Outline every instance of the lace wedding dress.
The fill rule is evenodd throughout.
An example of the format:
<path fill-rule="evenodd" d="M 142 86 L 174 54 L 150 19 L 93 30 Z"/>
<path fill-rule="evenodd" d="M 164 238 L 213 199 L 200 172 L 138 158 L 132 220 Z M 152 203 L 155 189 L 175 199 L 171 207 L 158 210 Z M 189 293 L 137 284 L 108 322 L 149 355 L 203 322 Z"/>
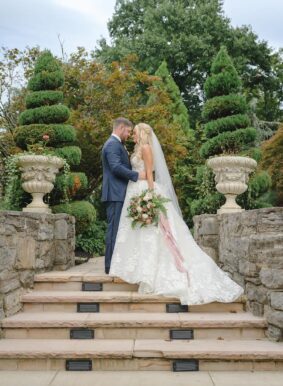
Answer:
<path fill-rule="evenodd" d="M 144 228 L 131 229 L 131 220 L 127 215 L 127 210 L 131 197 L 139 194 L 148 188 L 147 181 L 141 180 L 135 182 L 129 181 L 126 196 L 121 215 L 117 237 L 112 259 L 110 271 L 110 276 L 117 276 L 129 283 L 139 283 L 139 293 L 149 293 L 167 296 L 173 296 L 180 299 L 181 304 L 186 305 L 201 304 L 213 302 L 231 302 L 238 298 L 243 292 L 242 288 L 229 278 L 227 274 L 219 268 L 216 264 L 195 242 L 186 224 L 171 201 L 166 204 L 168 221 L 177 246 L 184 259 L 183 264 L 186 272 L 179 271 L 174 257 L 164 239 L 164 235 L 160 228 L 152 225 Z M 144 170 L 144 162 L 134 154 L 131 159 L 133 170 L 140 171 Z M 168 198 L 165 187 L 155 182 L 154 190 Z"/>

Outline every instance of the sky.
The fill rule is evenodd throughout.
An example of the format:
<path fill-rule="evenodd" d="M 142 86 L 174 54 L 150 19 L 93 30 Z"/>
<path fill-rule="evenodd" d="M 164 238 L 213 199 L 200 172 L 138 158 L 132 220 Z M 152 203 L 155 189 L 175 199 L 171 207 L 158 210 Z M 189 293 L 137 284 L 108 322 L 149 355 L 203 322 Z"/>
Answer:
<path fill-rule="evenodd" d="M 0 46 L 23 49 L 27 46 L 32 47 L 38 45 L 43 49 L 48 47 L 55 55 L 60 55 L 59 35 L 67 55 L 75 51 L 77 46 L 82 46 L 92 51 L 101 37 L 105 37 L 109 42 L 109 37 L 107 29 L 107 23 L 114 12 L 115 0 L 0 0 Z M 267 40 L 270 46 L 276 49 L 283 47 L 283 29 L 282 25 L 283 7 L 283 0 L 224 0 L 224 13 L 231 19 L 232 26 L 240 26 L 244 24 L 250 24 L 261 40 Z"/>

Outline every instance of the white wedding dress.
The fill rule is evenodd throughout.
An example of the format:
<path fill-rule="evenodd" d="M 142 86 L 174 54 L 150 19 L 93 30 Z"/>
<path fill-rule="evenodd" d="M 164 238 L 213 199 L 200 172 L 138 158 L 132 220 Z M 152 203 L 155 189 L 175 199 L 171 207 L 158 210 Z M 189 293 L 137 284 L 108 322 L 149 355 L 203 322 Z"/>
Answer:
<path fill-rule="evenodd" d="M 131 229 L 131 220 L 127 215 L 127 210 L 131 197 L 139 194 L 148 188 L 147 181 L 139 180 L 135 182 L 129 181 L 121 216 L 109 274 L 120 278 L 129 283 L 139 283 L 139 293 L 147 294 L 147 293 L 178 297 L 182 305 L 193 305 L 214 302 L 231 302 L 237 299 L 243 293 L 243 289 L 233 281 L 216 264 L 195 242 L 186 224 L 171 201 L 166 204 L 169 224 L 179 250 L 184 258 L 184 263 L 187 273 L 181 272 L 177 269 L 173 255 L 164 240 L 160 227 L 152 225 L 142 228 Z M 133 154 L 131 161 L 133 170 L 140 171 L 144 170 L 144 161 Z M 154 188 L 156 192 L 168 197 L 163 186 L 155 182 Z"/>

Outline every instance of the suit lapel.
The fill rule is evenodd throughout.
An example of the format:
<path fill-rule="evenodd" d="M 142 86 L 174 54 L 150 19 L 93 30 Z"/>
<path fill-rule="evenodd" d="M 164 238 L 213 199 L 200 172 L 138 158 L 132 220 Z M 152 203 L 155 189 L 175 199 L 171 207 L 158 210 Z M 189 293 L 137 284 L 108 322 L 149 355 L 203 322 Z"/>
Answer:
<path fill-rule="evenodd" d="M 129 167 L 130 166 L 131 166 L 129 154 L 124 144 L 115 137 L 116 136 L 111 135 L 110 138 L 111 139 L 113 139 L 120 144 L 120 145 L 123 149 L 124 152 L 127 157 L 126 159 L 128 160 Z"/>

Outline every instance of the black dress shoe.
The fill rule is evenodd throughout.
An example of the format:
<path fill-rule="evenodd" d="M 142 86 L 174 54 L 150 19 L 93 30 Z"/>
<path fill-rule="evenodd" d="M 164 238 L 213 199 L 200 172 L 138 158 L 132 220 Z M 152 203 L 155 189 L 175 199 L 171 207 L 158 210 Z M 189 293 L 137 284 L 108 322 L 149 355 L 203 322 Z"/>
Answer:
<path fill-rule="evenodd" d="M 109 267 L 105 267 L 105 273 L 108 274 L 109 274 L 110 268 Z"/>

